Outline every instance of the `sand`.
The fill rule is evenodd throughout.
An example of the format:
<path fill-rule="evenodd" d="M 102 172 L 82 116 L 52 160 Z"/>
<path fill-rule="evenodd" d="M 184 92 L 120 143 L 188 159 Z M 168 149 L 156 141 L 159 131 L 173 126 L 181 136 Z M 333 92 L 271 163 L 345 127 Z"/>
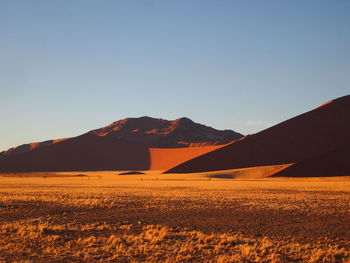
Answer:
<path fill-rule="evenodd" d="M 279 178 L 279 176 L 286 177 L 320 177 L 343 176 L 350 176 L 350 144 L 349 144 L 335 150 L 321 154 L 297 163 L 282 170 L 272 175 Z"/>
<path fill-rule="evenodd" d="M 296 163 L 330 151 L 334 150 L 350 143 L 350 96 L 346 96 L 335 100 L 322 106 L 276 125 L 261 132 L 244 138 L 236 142 L 183 163 L 169 170 L 168 173 L 189 173 L 231 169 L 249 167 L 275 165 L 292 163 Z"/>
<path fill-rule="evenodd" d="M 200 147 L 178 148 L 149 148 L 150 154 L 150 159 L 151 163 L 150 166 L 150 170 L 164 170 L 169 169 L 182 163 L 189 160 L 209 152 L 223 147 L 223 145 L 217 146 L 204 146 Z"/>

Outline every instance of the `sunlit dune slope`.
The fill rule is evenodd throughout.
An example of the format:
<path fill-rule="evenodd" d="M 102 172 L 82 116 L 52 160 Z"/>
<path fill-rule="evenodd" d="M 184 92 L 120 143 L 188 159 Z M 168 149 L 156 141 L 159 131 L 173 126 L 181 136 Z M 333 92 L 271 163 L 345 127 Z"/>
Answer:
<path fill-rule="evenodd" d="M 305 160 L 295 164 L 274 174 L 273 176 L 278 177 L 280 176 L 285 177 L 321 177 L 344 176 L 350 176 L 350 143 L 338 149 L 322 154 L 316 156 Z"/>
<path fill-rule="evenodd" d="M 178 148 L 149 148 L 150 154 L 150 170 L 165 170 L 170 168 L 201 155 L 217 149 L 224 146 L 220 145 L 221 146 L 208 146 L 200 147 Z"/>
<path fill-rule="evenodd" d="M 350 96 L 348 95 L 337 99 L 313 110 L 288 120 L 256 134 L 245 138 L 239 141 L 203 155 L 181 164 L 167 171 L 169 173 L 183 173 L 200 172 L 241 168 L 248 167 L 295 163 L 323 153 L 331 151 L 350 143 Z"/>

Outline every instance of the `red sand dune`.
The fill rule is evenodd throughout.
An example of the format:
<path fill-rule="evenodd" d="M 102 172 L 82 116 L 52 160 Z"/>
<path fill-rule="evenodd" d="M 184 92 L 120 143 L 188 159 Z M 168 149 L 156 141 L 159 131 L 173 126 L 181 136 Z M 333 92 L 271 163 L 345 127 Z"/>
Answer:
<path fill-rule="evenodd" d="M 0 152 L 0 157 L 4 157 L 11 156 L 22 153 L 30 151 L 36 149 L 49 146 L 53 144 L 55 144 L 69 139 L 71 138 L 62 138 L 64 139 L 59 139 L 51 140 L 40 142 L 35 142 L 21 145 L 17 147 L 10 148 L 10 149 L 6 151 Z"/>
<path fill-rule="evenodd" d="M 342 147 L 332 151 L 318 155 L 290 166 L 272 175 L 274 177 L 322 177 L 345 176 L 350 176 L 350 144 L 349 144 Z"/>
<path fill-rule="evenodd" d="M 348 95 L 337 99 L 313 110 L 288 120 L 256 134 L 247 137 L 241 140 L 203 155 L 181 164 L 167 171 L 169 173 L 182 173 L 201 172 L 239 168 L 281 164 L 296 163 L 314 156 L 334 150 L 350 143 L 350 96 Z"/>
<path fill-rule="evenodd" d="M 217 149 L 223 146 L 211 146 L 183 148 L 150 148 L 123 140 L 116 140 L 109 137 L 97 136 L 88 134 L 67 140 L 59 144 L 52 145 L 51 147 L 39 148 L 35 150 L 18 155 L 9 157 L 5 159 L 0 159 L 0 171 L 5 172 L 49 171 L 67 171 L 120 170 L 166 170 L 176 165 L 205 153 Z"/>
<path fill-rule="evenodd" d="M 0 172 L 57 171 L 108 170 L 137 170 L 158 169 L 168 169 L 180 163 L 218 148 L 214 146 L 206 146 L 226 143 L 242 135 L 229 130 L 221 131 L 193 122 L 187 118 L 183 118 L 172 121 L 144 117 L 140 118 L 126 119 L 112 124 L 106 127 L 92 131 L 80 136 L 72 138 L 28 144 L 3 152 L 0 161 Z M 200 145 L 205 147 L 186 148 L 158 149 L 148 147 L 187 147 L 194 145 Z"/>

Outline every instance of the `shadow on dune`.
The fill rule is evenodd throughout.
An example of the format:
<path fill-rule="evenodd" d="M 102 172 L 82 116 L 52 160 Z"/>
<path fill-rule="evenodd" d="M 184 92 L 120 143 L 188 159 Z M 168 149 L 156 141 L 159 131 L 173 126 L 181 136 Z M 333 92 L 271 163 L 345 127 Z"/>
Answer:
<path fill-rule="evenodd" d="M 94 136 L 89 134 L 85 134 L 44 148 L 40 148 L 0 160 L 0 172 L 27 172 L 50 171 L 86 171 L 109 170 L 147 170 L 150 166 L 150 154 L 147 147 L 129 142 L 124 140 L 120 140 L 106 136 Z"/>
<path fill-rule="evenodd" d="M 139 175 L 146 174 L 144 172 L 136 171 L 131 171 L 127 172 L 123 172 L 118 174 L 119 175 Z"/>
<path fill-rule="evenodd" d="M 318 155 L 295 164 L 272 175 L 274 177 L 322 177 L 345 176 L 350 176 L 350 144 L 344 146 L 333 151 Z"/>
<path fill-rule="evenodd" d="M 209 178 L 224 179 L 235 179 L 235 176 L 232 174 L 214 174 L 210 175 L 205 176 Z"/>

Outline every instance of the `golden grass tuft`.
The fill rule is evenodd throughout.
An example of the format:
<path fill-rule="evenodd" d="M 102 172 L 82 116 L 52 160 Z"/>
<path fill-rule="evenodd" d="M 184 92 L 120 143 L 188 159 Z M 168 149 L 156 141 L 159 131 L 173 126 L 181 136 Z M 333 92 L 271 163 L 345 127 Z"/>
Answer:
<path fill-rule="evenodd" d="M 136 262 L 191 262 L 195 261 L 216 262 L 285 262 L 289 261 L 300 262 L 346 262 L 350 257 L 350 252 L 343 248 L 339 248 L 335 245 L 329 246 L 325 249 L 295 242 L 275 242 L 266 237 L 256 238 L 248 238 L 241 234 L 220 234 L 216 233 L 206 234 L 200 231 L 176 230 L 160 225 L 144 225 L 137 234 L 131 227 L 127 232 L 102 235 L 98 235 L 98 230 L 95 225 L 90 224 L 77 226 L 39 224 L 34 226 L 28 222 L 17 223 L 15 224 L 3 224 L 0 229 L 2 237 L 0 252 L 3 258 L 10 258 L 20 260 L 27 258 L 36 258 L 35 262 L 42 262 L 48 259 L 59 261 L 64 260 L 78 261 L 82 259 L 89 262 L 98 260 L 123 262 L 132 259 Z M 94 235 L 86 234 L 86 228 L 92 232 L 97 231 Z M 75 232 L 75 236 L 66 235 L 71 231 Z"/>

